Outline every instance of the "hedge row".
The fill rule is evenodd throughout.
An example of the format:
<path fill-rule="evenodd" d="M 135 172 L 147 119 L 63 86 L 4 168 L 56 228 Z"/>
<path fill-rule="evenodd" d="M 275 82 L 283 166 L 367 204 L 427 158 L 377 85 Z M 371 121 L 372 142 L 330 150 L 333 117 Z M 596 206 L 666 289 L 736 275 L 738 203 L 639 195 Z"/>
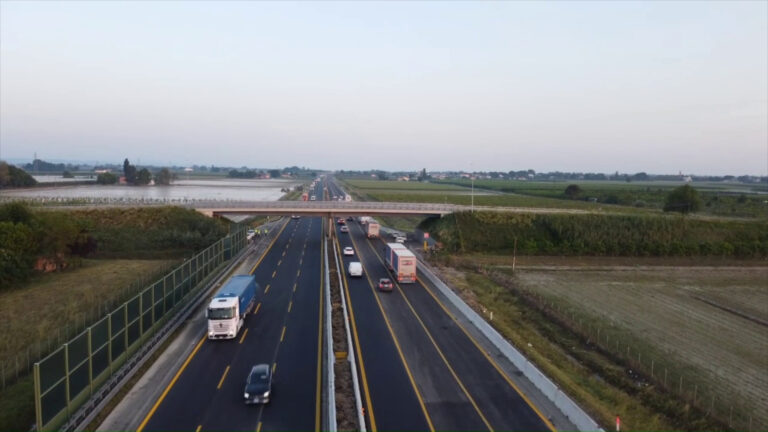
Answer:
<path fill-rule="evenodd" d="M 431 233 L 450 251 L 504 253 L 511 252 L 517 238 L 517 253 L 525 255 L 582 255 L 605 256 L 715 256 L 768 258 L 768 221 L 732 221 L 695 219 L 679 216 L 579 214 L 514 214 L 495 212 L 463 212 L 425 221 L 420 228 Z"/>

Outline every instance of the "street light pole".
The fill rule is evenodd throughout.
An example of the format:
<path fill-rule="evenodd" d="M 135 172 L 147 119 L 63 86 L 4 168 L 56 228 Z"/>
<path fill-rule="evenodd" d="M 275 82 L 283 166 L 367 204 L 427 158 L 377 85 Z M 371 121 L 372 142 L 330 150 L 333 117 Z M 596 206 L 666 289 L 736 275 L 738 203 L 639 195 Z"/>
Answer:
<path fill-rule="evenodd" d="M 470 173 L 471 177 L 471 212 L 474 213 L 474 177 L 473 173 Z"/>

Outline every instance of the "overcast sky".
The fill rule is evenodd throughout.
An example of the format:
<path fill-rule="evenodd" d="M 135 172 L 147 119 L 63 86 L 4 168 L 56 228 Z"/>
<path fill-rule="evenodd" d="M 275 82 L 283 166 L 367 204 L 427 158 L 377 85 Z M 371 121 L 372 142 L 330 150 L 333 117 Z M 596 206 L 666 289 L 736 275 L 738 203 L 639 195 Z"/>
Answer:
<path fill-rule="evenodd" d="M 126 156 L 134 163 L 276 167 L 295 165 L 329 169 L 534 170 L 764 175 L 768 174 L 768 1 L 559 2 L 233 2 L 1 1 L 0 6 L 0 159 L 67 159 L 121 163 Z"/>

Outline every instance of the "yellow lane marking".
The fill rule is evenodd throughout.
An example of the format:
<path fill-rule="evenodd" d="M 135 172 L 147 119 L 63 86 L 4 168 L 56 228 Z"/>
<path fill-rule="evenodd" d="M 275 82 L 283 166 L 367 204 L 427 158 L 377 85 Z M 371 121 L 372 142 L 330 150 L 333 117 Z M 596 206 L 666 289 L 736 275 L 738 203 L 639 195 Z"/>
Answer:
<path fill-rule="evenodd" d="M 281 332 L 280 342 L 283 342 L 285 336 L 286 330 L 286 326 L 283 326 L 282 333 Z"/>
<path fill-rule="evenodd" d="M 158 399 L 150 411 L 144 419 L 138 428 L 136 432 L 141 432 L 144 428 L 150 419 L 154 414 L 159 406 L 167 395 L 170 390 L 176 382 L 191 360 L 198 351 L 202 345 L 206 338 L 205 335 L 198 343 L 192 352 L 185 361 L 179 370 L 175 375 L 169 384 Z"/>
<path fill-rule="evenodd" d="M 260 432 L 261 431 L 262 423 L 263 422 L 259 421 L 257 427 L 256 432 Z"/>
<path fill-rule="evenodd" d="M 254 312 L 254 314 L 255 316 L 258 312 L 260 308 L 261 304 L 262 303 L 258 303 L 256 308 Z"/>
<path fill-rule="evenodd" d="M 247 334 L 248 330 L 247 328 L 246 328 L 239 342 L 239 344 L 242 344 Z"/>
<path fill-rule="evenodd" d="M 292 307 L 292 301 L 290 301 L 288 307 L 288 311 L 290 314 Z"/>
<path fill-rule="evenodd" d="M 277 363 L 276 362 L 273 364 L 272 371 L 273 375 L 274 375 L 276 368 Z"/>
<path fill-rule="evenodd" d="M 356 357 L 359 364 L 362 378 L 363 386 L 371 430 L 373 432 L 377 432 L 377 427 L 375 421 L 375 417 L 366 374 L 358 336 L 356 326 L 356 322 L 355 318 L 348 286 L 348 282 L 346 277 L 346 273 L 342 271 L 341 278 L 343 287 L 345 291 L 350 321 L 355 342 Z M 342 260 L 343 263 L 343 258 L 340 254 L 341 248 L 337 237 L 335 241 L 338 247 L 337 259 Z"/>
<path fill-rule="evenodd" d="M 280 236 L 288 224 L 287 221 L 286 221 L 278 233 L 273 239 L 265 251 L 259 259 L 254 265 L 249 272 L 249 274 L 253 274 L 262 261 L 266 256 L 273 246 L 276 241 Z"/>
<path fill-rule="evenodd" d="M 323 311 L 324 297 L 323 293 L 324 283 L 324 255 L 321 250 L 320 277 L 319 313 L 318 334 L 318 345 L 317 350 L 318 354 L 316 376 L 316 401 L 315 424 L 315 432 L 320 432 L 321 426 L 321 404 L 322 366 L 322 347 Z M 323 229 L 321 228 L 320 238 L 321 242 L 324 242 Z"/>
<path fill-rule="evenodd" d="M 200 431 L 202 427 L 202 425 L 198 425 L 196 429 L 196 432 L 200 432 Z"/>
<path fill-rule="evenodd" d="M 284 251 L 282 255 L 284 257 L 286 255 L 286 251 Z"/>
<path fill-rule="evenodd" d="M 217 389 L 220 389 L 230 369 L 230 366 L 227 366 L 217 386 Z"/>
<path fill-rule="evenodd" d="M 272 278 L 275 278 L 276 273 L 276 269 L 274 272 L 273 270 Z"/>
<path fill-rule="evenodd" d="M 419 284 L 431 295 L 436 302 L 444 311 L 456 324 L 475 346 L 492 365 L 496 370 L 504 379 L 536 413 L 552 432 L 556 432 L 556 428 L 551 422 L 533 403 L 525 394 L 507 375 L 496 362 L 479 344 L 476 340 L 461 324 L 458 320 L 425 284 L 420 280 L 418 280 Z"/>
<path fill-rule="evenodd" d="M 280 266 L 282 262 L 282 259 L 278 261 L 277 266 Z"/>
<path fill-rule="evenodd" d="M 384 310 L 378 295 L 376 294 L 372 280 L 370 278 L 369 273 L 364 267 L 364 272 L 369 283 L 370 288 L 384 319 L 386 325 L 393 339 L 396 349 L 405 369 L 410 382 L 419 402 L 421 408 L 425 416 L 430 431 L 434 432 L 435 430 L 425 404 L 408 365 L 396 336 L 389 320 Z M 359 257 L 359 251 L 354 240 L 350 237 L 357 256 Z"/>
<path fill-rule="evenodd" d="M 403 292 L 401 287 L 396 281 L 395 283 L 398 289 L 398 293 L 402 296 L 408 306 L 421 325 L 429 339 L 437 351 L 440 357 L 448 368 L 450 372 L 482 420 L 485 424 L 489 431 L 493 431 L 493 428 L 488 421 L 469 392 L 464 385 L 450 364 L 442 351 L 438 346 L 432 335 Z"/>
<path fill-rule="evenodd" d="M 301 269 L 299 269 L 297 273 L 297 277 L 299 277 L 301 273 Z"/>
<path fill-rule="evenodd" d="M 265 288 L 264 294 L 266 295 L 269 291 L 270 287 L 269 283 Z"/>
<path fill-rule="evenodd" d="M 297 288 L 297 283 L 295 283 L 293 287 L 293 292 L 296 292 Z"/>

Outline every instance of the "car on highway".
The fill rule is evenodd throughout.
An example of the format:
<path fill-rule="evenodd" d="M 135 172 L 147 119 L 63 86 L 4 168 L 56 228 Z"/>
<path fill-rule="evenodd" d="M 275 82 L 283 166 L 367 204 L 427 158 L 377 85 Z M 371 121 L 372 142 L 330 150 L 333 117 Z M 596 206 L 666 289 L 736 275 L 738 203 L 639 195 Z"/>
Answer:
<path fill-rule="evenodd" d="M 407 239 L 406 238 L 405 236 L 401 236 L 397 235 L 399 236 L 395 236 L 394 240 L 398 243 L 405 243 Z"/>
<path fill-rule="evenodd" d="M 348 246 L 343 249 L 343 254 L 346 256 L 353 256 L 354 254 L 354 250 L 353 248 Z"/>
<path fill-rule="evenodd" d="M 252 367 L 245 384 L 244 395 L 245 404 L 264 404 L 269 403 L 270 399 L 272 380 L 272 375 L 270 366 L 267 364 L 257 364 Z"/>
<path fill-rule="evenodd" d="M 340 231 L 343 233 L 348 233 L 349 231 L 348 227 L 346 225 L 342 225 L 344 226 L 341 226 Z"/>
<path fill-rule="evenodd" d="M 337 220 L 337 224 L 341 225 L 345 225 L 345 222 L 343 218 L 338 218 Z"/>
<path fill-rule="evenodd" d="M 348 221 L 352 221 L 355 219 L 351 216 L 348 216 L 346 220 Z"/>
<path fill-rule="evenodd" d="M 393 289 L 393 285 L 392 281 L 388 278 L 380 278 L 378 284 L 378 289 L 381 291 L 392 291 Z"/>
<path fill-rule="evenodd" d="M 349 276 L 362 277 L 363 273 L 363 269 L 361 263 L 359 262 L 350 262 L 348 268 L 348 270 Z"/>
<path fill-rule="evenodd" d="M 302 216 L 298 215 L 294 215 L 296 214 L 292 215 L 291 214 L 291 219 L 298 219 Z"/>

